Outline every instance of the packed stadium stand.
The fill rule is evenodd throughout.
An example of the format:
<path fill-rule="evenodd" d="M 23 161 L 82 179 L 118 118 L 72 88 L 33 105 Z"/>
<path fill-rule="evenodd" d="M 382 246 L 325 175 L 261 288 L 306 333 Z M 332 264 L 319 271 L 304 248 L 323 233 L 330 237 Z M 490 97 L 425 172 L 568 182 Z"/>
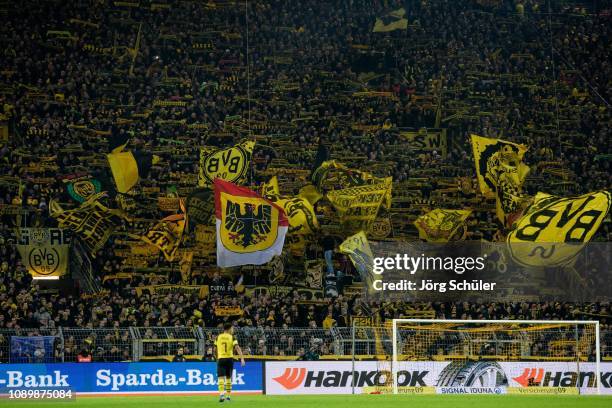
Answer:
<path fill-rule="evenodd" d="M 528 145 L 523 161 L 531 168 L 522 189 L 530 197 L 540 191 L 561 196 L 575 196 L 612 187 L 610 136 L 612 5 L 610 1 L 479 0 L 467 1 L 441 0 L 262 1 L 94 0 L 1 2 L 0 131 L 0 362 L 9 362 L 9 336 L 55 335 L 54 355 L 30 355 L 26 361 L 73 361 L 90 356 L 96 361 L 123 361 L 172 356 L 182 346 L 186 355 L 212 360 L 212 340 L 224 322 L 233 320 L 245 355 L 307 359 L 350 355 L 350 328 L 354 321 L 378 327 L 397 317 L 492 319 L 600 320 L 602 359 L 612 359 L 612 306 L 607 302 L 524 301 L 520 295 L 494 303 L 460 302 L 370 302 L 361 297 L 362 281 L 348 257 L 337 250 L 347 235 L 333 206 L 324 197 L 313 205 L 318 229 L 286 241 L 283 254 L 267 265 L 217 268 L 213 223 L 189 224 L 172 256 L 139 238 L 165 218 L 181 211 L 181 200 L 202 192 L 200 161 L 203 146 L 226 149 L 246 140 L 256 141 L 242 184 L 257 191 L 275 175 L 282 195 L 296 196 L 322 161 L 333 160 L 379 177 L 393 177 L 392 205 L 378 212 L 371 241 L 413 241 L 421 238 L 413 221 L 435 208 L 471 210 L 462 239 L 500 241 L 510 229 L 496 218 L 496 200 L 478 193 L 470 133 Z M 71 233 L 64 268 L 69 272 L 58 280 L 35 280 L 17 248 L 24 228 L 71 229 L 64 216 L 96 196 L 106 209 L 97 208 L 90 230 Z M 106 156 L 122 144 L 138 164 L 138 184 L 121 193 Z M 406 29 L 372 30 L 376 18 L 403 7 Z M 361 355 L 389 354 L 378 336 L 364 331 Z M 591 241 L 611 242 L 612 224 L 608 215 Z M 332 250 L 333 269 L 329 277 L 324 253 Z M 534 347 L 547 349 L 550 339 L 543 338 Z M 111 226 L 101 233 L 96 229 L 104 222 Z"/>

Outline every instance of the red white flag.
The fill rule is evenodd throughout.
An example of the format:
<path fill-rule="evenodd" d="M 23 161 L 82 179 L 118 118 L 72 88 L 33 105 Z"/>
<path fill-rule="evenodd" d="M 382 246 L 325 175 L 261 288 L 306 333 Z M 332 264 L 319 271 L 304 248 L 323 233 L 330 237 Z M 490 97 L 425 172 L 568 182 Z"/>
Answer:
<path fill-rule="evenodd" d="M 259 265 L 267 263 L 274 257 L 282 253 L 285 237 L 289 224 L 286 216 L 282 208 L 251 190 L 220 179 L 215 179 L 214 183 L 217 247 L 217 265 L 221 267 L 229 267 L 248 264 Z"/>

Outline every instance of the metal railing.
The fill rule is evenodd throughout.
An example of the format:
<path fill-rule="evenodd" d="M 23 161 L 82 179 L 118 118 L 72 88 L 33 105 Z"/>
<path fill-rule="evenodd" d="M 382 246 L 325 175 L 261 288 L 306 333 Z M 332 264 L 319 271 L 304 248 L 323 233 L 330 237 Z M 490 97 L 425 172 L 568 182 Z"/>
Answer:
<path fill-rule="evenodd" d="M 132 331 L 134 335 L 134 352 L 135 360 L 138 360 L 144 356 L 148 357 L 164 355 L 175 355 L 179 347 L 183 348 L 184 354 L 189 355 L 195 354 L 200 355 L 204 354 L 203 342 L 203 338 L 197 328 L 191 327 L 134 327 Z"/>
<path fill-rule="evenodd" d="M 304 356 L 310 350 L 315 350 L 322 355 L 335 354 L 344 354 L 339 346 L 338 337 L 333 330 L 327 330 L 316 328 L 297 328 L 277 329 L 250 327 L 235 329 L 235 336 L 245 356 L 296 357 Z M 188 355 L 193 354 L 201 356 L 205 359 L 213 359 L 213 344 L 216 337 L 222 330 L 218 328 L 209 328 L 197 327 L 193 328 L 179 327 L 139 327 L 133 329 L 137 337 L 134 342 L 137 343 L 135 356 L 139 359 L 162 355 L 174 355 L 179 347 L 183 348 L 183 354 Z"/>
<path fill-rule="evenodd" d="M 119 361 L 134 360 L 135 355 L 133 351 L 134 337 L 129 328 L 98 328 L 94 329 L 80 328 L 63 328 L 62 331 L 63 338 L 62 361 L 70 362 L 76 361 L 78 354 L 86 350 L 91 354 L 94 361 L 106 361 L 110 362 Z"/>
<path fill-rule="evenodd" d="M 316 328 L 289 328 L 285 329 L 279 328 L 270 329 L 258 328 L 243 328 L 240 330 L 235 331 L 235 335 L 245 355 L 251 355 L 274 356 L 280 357 L 287 356 L 302 356 L 310 350 L 315 349 L 323 355 L 332 354 L 342 354 L 338 344 L 338 339 L 333 329 L 327 330 Z M 220 331 L 218 329 L 214 332 L 207 330 L 209 347 L 212 345 L 212 336 L 216 336 Z"/>
<path fill-rule="evenodd" d="M 79 354 L 85 351 L 92 356 L 93 361 L 141 361 L 176 355 L 178 348 L 183 348 L 183 354 L 197 359 L 212 360 L 214 339 L 222 330 L 218 328 L 194 327 L 135 327 L 113 328 L 79 328 L 60 327 L 52 329 L 0 329 L 0 363 L 11 363 L 11 336 L 54 336 L 52 350 L 45 350 L 43 359 L 39 356 L 27 356 L 26 362 L 74 362 Z M 235 330 L 236 338 L 246 356 L 273 359 L 309 359 L 333 356 L 338 358 L 385 359 L 392 354 L 392 333 L 389 327 L 376 326 L 358 327 L 334 327 L 328 330 L 320 328 L 277 328 L 243 327 Z M 603 329 L 600 336 L 600 348 L 602 360 L 612 360 L 612 330 Z"/>

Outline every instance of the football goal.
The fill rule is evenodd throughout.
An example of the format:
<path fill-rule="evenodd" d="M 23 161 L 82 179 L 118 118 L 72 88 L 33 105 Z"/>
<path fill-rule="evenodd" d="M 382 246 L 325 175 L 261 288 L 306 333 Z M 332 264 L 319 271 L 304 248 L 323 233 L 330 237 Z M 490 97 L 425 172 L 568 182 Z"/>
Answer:
<path fill-rule="evenodd" d="M 600 394 L 600 344 L 599 321 L 495 320 L 393 319 L 392 324 L 392 351 L 391 368 L 393 393 L 402 392 L 402 388 L 412 388 L 416 385 L 428 387 L 438 393 L 496 393 L 534 394 L 539 393 Z M 414 380 L 417 376 L 419 380 L 417 385 Z"/>

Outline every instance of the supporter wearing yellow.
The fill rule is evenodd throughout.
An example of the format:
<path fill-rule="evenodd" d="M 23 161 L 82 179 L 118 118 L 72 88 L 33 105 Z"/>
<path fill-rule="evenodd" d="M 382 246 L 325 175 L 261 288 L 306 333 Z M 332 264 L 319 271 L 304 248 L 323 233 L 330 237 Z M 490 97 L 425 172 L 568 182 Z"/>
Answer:
<path fill-rule="evenodd" d="M 323 321 L 323 329 L 328 330 L 335 326 L 337 323 L 335 319 L 333 317 L 331 313 L 329 313 Z"/>
<path fill-rule="evenodd" d="M 217 366 L 218 386 L 220 397 L 219 402 L 229 401 L 231 392 L 233 367 L 234 348 L 240 357 L 241 365 L 245 365 L 244 357 L 236 339 L 233 337 L 233 325 L 230 323 L 225 323 L 223 333 L 219 334 L 214 344 L 216 350 L 215 353 L 217 360 Z"/>

